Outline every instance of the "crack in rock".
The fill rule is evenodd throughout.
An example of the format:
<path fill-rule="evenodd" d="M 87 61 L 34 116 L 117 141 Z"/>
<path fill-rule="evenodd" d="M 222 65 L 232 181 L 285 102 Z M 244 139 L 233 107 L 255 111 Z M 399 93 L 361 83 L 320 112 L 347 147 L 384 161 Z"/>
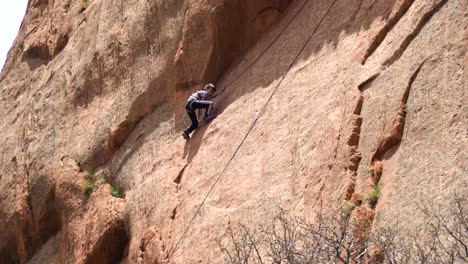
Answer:
<path fill-rule="evenodd" d="M 395 26 L 401 19 L 406 13 L 415 1 L 416 0 L 405 0 L 399 7 L 397 11 L 387 22 L 382 29 L 380 29 L 373 39 L 371 43 L 365 52 L 362 61 L 361 59 L 361 64 L 364 65 L 369 57 L 373 54 L 382 43 L 385 39 L 387 35 Z"/>
<path fill-rule="evenodd" d="M 418 35 L 424 27 L 430 20 L 434 14 L 438 12 L 449 0 L 442 0 L 431 7 L 429 11 L 424 14 L 420 19 L 412 31 L 406 37 L 400 45 L 389 58 L 384 61 L 383 66 L 389 66 L 399 59 L 410 44 Z"/>

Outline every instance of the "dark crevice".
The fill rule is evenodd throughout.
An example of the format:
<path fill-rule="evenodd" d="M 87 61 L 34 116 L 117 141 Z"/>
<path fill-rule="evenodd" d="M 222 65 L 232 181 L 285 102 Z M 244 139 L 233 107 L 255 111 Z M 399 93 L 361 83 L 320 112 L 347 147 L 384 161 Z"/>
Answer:
<path fill-rule="evenodd" d="M 332 162 L 328 165 L 328 169 L 330 170 L 334 167 L 333 166 L 335 163 L 338 156 L 338 151 L 340 143 L 341 137 L 341 129 L 340 127 L 340 131 L 337 136 L 336 139 L 337 142 L 334 149 L 333 162 Z"/>
<path fill-rule="evenodd" d="M 351 201 L 357 206 L 353 211 L 353 219 L 363 227 L 360 231 L 361 234 L 368 234 L 371 232 L 376 213 L 375 211 L 381 194 L 381 188 L 380 181 L 383 171 L 383 164 L 382 159 L 387 152 L 391 151 L 396 152 L 402 138 L 405 121 L 406 106 L 411 88 L 425 62 L 424 60 L 411 76 L 404 90 L 396 116 L 393 123 L 394 123 L 392 130 L 381 142 L 378 148 L 372 157 L 370 167 L 366 174 L 367 182 L 364 192 L 368 194 L 365 198 L 361 195 L 354 194 L 354 181 L 349 185 L 346 195 L 347 200 Z M 363 199 L 365 199 L 366 203 L 363 203 Z"/>
<path fill-rule="evenodd" d="M 26 207 L 22 213 L 18 213 L 9 219 L 4 228 L 5 232 L 0 237 L 4 242 L 0 242 L 0 263 L 24 263 L 30 259 L 45 243 L 61 229 L 61 222 L 59 213 L 56 206 L 55 188 L 55 184 L 44 175 L 35 177 L 35 181 L 31 182 L 30 172 L 26 170 L 27 190 L 27 195 Z"/>
<path fill-rule="evenodd" d="M 424 60 L 417 68 L 410 78 L 406 86 L 400 102 L 400 105 L 394 120 L 392 130 L 384 138 L 380 143 L 376 151 L 372 157 L 371 161 L 381 160 L 385 153 L 392 148 L 400 143 L 402 139 L 406 116 L 406 108 L 409 95 L 411 88 L 421 69 L 425 62 Z"/>
<path fill-rule="evenodd" d="M 375 80 L 380 74 L 381 73 L 378 73 L 374 74 L 366 80 L 359 85 L 358 86 L 359 91 L 362 92 L 363 92 L 368 89 Z"/>
<path fill-rule="evenodd" d="M 380 189 L 382 187 L 379 186 L 383 171 L 383 164 L 382 160 L 386 153 L 390 152 L 395 153 L 401 141 L 405 122 L 406 106 L 411 88 L 425 62 L 425 59 L 416 69 L 407 83 L 400 101 L 400 105 L 393 123 L 394 124 L 390 133 L 386 135 L 379 145 L 371 160 L 370 168 L 367 173 L 368 181 L 367 189 L 369 197 L 374 196 L 373 199 L 368 199 L 366 205 L 363 204 L 358 212 L 362 212 L 363 218 L 359 221 L 367 221 L 368 228 L 370 231 L 375 215 L 375 208 L 377 205 L 381 190 L 376 195 L 375 192 L 376 188 Z"/>
<path fill-rule="evenodd" d="M 30 177 L 28 168 L 25 165 L 24 171 L 25 169 L 26 177 L 26 186 L 27 194 L 26 192 L 27 200 L 27 204 L 29 212 L 33 224 L 34 226 L 35 221 L 34 212 L 32 209 L 31 193 L 30 182 Z"/>
<path fill-rule="evenodd" d="M 36 244 L 35 249 L 38 249 L 42 245 L 47 242 L 47 240 L 58 232 L 61 228 L 61 223 L 60 216 L 55 204 L 55 186 L 52 186 L 52 189 L 49 194 L 47 199 L 47 203 L 42 214 L 38 217 L 37 228 L 36 230 L 37 234 L 33 240 Z"/>
<path fill-rule="evenodd" d="M 32 46 L 27 49 L 23 55 L 23 61 L 27 62 L 31 70 L 34 70 L 39 67 L 43 65 L 47 65 L 52 59 L 52 55 L 50 53 L 49 48 L 47 44 L 39 44 L 41 45 Z"/>
<path fill-rule="evenodd" d="M 432 16 L 442 8 L 448 1 L 449 0 L 441 0 L 440 2 L 431 7 L 429 11 L 424 14 L 419 21 L 412 31 L 406 37 L 400 45 L 398 49 L 394 52 L 392 56 L 386 60 L 383 64 L 386 66 L 388 66 L 392 64 L 399 59 L 410 44 L 416 37 L 427 23 L 428 23 Z"/>
<path fill-rule="evenodd" d="M 38 59 L 46 62 L 50 61 L 52 57 L 50 53 L 49 48 L 46 44 L 40 44 L 42 45 L 32 46 L 30 47 L 26 50 L 25 55 L 27 59 Z"/>
<path fill-rule="evenodd" d="M 149 83 L 148 88 L 135 98 L 132 103 L 124 120 L 120 122 L 115 130 L 109 132 L 109 136 L 105 140 L 102 145 L 95 149 L 93 154 L 85 162 L 85 167 L 90 168 L 94 170 L 99 167 L 107 163 L 129 137 L 140 122 L 144 119 L 169 99 L 166 94 L 162 94 L 158 87 L 166 85 L 167 80 L 154 79 Z M 116 175 L 120 170 L 124 163 L 121 163 L 121 165 L 115 172 Z M 161 76 L 165 75 L 163 72 Z"/>
<path fill-rule="evenodd" d="M 104 76 L 102 72 L 103 64 L 102 60 L 97 53 L 95 53 L 91 63 L 93 67 L 86 68 L 83 72 L 78 73 L 73 76 L 72 82 L 74 87 L 73 91 L 72 100 L 74 107 L 82 107 L 86 108 L 98 97 L 102 95 L 103 89 Z"/>
<path fill-rule="evenodd" d="M 31 70 L 34 70 L 39 67 L 43 65 L 47 65 L 51 61 L 64 49 L 67 44 L 69 40 L 68 34 L 63 34 L 58 37 L 56 41 L 54 46 L 48 47 L 50 46 L 46 43 L 33 44 L 33 45 L 27 48 L 23 55 L 23 61 L 27 62 Z"/>
<path fill-rule="evenodd" d="M 47 175 L 39 175 L 30 187 L 28 196 L 30 197 L 31 214 L 34 222 L 33 227 L 33 233 L 31 234 L 32 248 L 35 252 L 38 249 L 60 230 L 62 225 L 59 212 L 56 203 L 56 188 L 55 183 L 50 180 Z"/>
<path fill-rule="evenodd" d="M 106 148 L 105 146 L 104 152 L 104 156 L 105 160 L 111 159 L 110 158 L 126 140 L 129 136 L 135 127 L 137 122 L 133 122 L 129 120 L 126 120 L 119 124 L 119 125 L 115 131 L 111 132 L 108 138 Z"/>
<path fill-rule="evenodd" d="M 356 179 L 357 175 L 357 169 L 361 160 L 361 154 L 358 148 L 359 144 L 361 129 L 362 122 L 362 118 L 361 114 L 364 98 L 362 94 L 360 94 L 353 111 L 351 128 L 350 135 L 347 142 L 348 148 L 348 152 L 349 156 L 348 163 L 346 167 L 346 173 L 348 177 L 348 181 L 345 192 L 345 200 L 350 200 L 355 192 Z"/>
<path fill-rule="evenodd" d="M 122 220 L 118 220 L 118 221 L 110 226 L 98 239 L 95 243 L 89 254 L 83 262 L 87 264 L 100 263 L 119 263 L 125 256 L 126 249 L 129 242 L 129 237 L 125 228 L 125 226 Z"/>
<path fill-rule="evenodd" d="M 377 35 L 373 38 L 371 43 L 365 52 L 365 53 L 361 62 L 364 65 L 369 57 L 374 53 L 384 40 L 388 34 L 400 20 L 405 14 L 412 5 L 413 4 L 415 0 L 404 0 L 404 2 L 402 3 L 397 11 L 394 16 L 390 18 L 383 28 L 378 31 Z"/>
<path fill-rule="evenodd" d="M 7 229 L 9 232 L 2 234 L 2 242 L 0 242 L 0 263 L 25 263 L 26 261 L 24 252 L 20 249 L 25 245 L 21 245 L 18 239 L 17 235 L 22 235 L 22 230 L 18 230 L 16 233 L 12 231 L 18 227 L 12 225 L 7 224 Z"/>
<path fill-rule="evenodd" d="M 174 183 L 179 184 L 181 183 L 181 181 L 183 174 L 185 170 L 188 165 L 187 163 L 180 171 L 178 175 L 174 181 Z"/>
<path fill-rule="evenodd" d="M 176 216 L 177 212 L 177 210 L 178 206 L 176 206 L 173 210 L 171 216 L 170 215 L 171 220 L 174 220 Z"/>
<path fill-rule="evenodd" d="M 55 52 L 54 56 L 56 56 L 64 49 L 67 44 L 69 40 L 69 38 L 68 34 L 64 34 L 64 35 L 59 36 L 58 40 L 57 40 L 55 48 Z"/>
<path fill-rule="evenodd" d="M 358 13 L 361 11 L 362 5 L 364 1 L 365 0 L 359 0 L 359 4 L 355 12 L 350 16 L 348 24 L 349 23 L 353 23 Z"/>

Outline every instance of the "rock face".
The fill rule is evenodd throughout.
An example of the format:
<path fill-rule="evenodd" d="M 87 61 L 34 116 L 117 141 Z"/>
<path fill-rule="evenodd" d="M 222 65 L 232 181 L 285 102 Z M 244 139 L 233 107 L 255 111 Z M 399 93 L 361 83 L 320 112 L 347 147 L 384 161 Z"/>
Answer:
<path fill-rule="evenodd" d="M 230 222 L 240 220 L 261 223 L 270 210 L 280 205 L 292 214 L 307 217 L 340 206 L 343 201 L 369 195 L 377 184 L 382 185 L 382 194 L 376 204 L 363 204 L 357 209 L 376 227 L 389 224 L 397 219 L 410 229 L 425 220 L 416 211 L 418 201 L 433 201 L 444 204 L 451 196 L 468 192 L 466 144 L 466 72 L 467 0 L 311 0 L 307 1 L 267 0 L 260 1 L 238 0 L 115 1 L 105 0 L 71 1 L 30 0 L 24 21 L 0 77 L 0 113 L 3 118 L 0 129 L 0 263 L 222 263 L 216 242 Z M 206 82 L 213 82 L 224 92 L 214 100 L 216 119 L 198 129 L 188 143 L 183 140 L 178 132 L 189 123 L 183 105 L 189 94 Z"/>

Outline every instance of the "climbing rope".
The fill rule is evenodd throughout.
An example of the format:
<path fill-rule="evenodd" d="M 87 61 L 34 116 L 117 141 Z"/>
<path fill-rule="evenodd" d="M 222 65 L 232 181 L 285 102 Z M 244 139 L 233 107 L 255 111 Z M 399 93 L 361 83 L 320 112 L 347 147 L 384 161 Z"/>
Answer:
<path fill-rule="evenodd" d="M 232 81 L 227 84 L 216 96 L 223 94 L 226 89 L 227 89 L 233 84 L 257 62 L 271 47 L 279 38 L 285 31 L 293 21 L 294 21 L 298 14 L 300 14 L 303 9 L 305 6 L 309 1 L 310 0 L 305 0 L 294 15 L 293 16 L 283 28 L 260 54 L 243 70 L 241 72 L 237 77 L 233 78 Z"/>
<path fill-rule="evenodd" d="M 294 59 L 288 67 L 285 73 L 277 84 L 268 98 L 264 104 L 261 110 L 257 116 L 254 120 L 245 134 L 240 143 L 235 150 L 222 171 L 219 175 L 202 201 L 198 207 L 196 211 L 175 246 L 170 252 L 166 263 L 169 263 L 172 257 L 179 247 L 181 243 L 185 238 L 186 235 L 197 215 L 211 193 L 222 178 L 227 170 L 227 169 L 241 147 L 257 122 L 262 114 L 263 114 L 268 104 L 292 68 L 299 58 L 302 53 L 305 49 L 314 35 L 330 12 L 334 5 L 336 4 L 337 0 L 333 0 L 332 4 L 330 6 L 314 30 L 309 36 L 302 47 L 297 54 Z"/>

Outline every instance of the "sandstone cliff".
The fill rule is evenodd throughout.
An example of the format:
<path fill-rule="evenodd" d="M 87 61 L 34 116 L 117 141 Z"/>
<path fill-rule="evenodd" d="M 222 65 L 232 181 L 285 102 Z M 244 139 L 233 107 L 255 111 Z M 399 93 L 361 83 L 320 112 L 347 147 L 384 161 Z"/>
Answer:
<path fill-rule="evenodd" d="M 222 259 L 216 246 L 216 240 L 230 222 L 240 220 L 260 224 L 271 209 L 280 205 L 290 213 L 307 218 L 340 205 L 343 201 L 369 195 L 377 184 L 382 184 L 382 193 L 376 205 L 363 204 L 356 209 L 377 227 L 386 225 L 397 219 L 410 229 L 424 219 L 415 212 L 417 202 L 432 200 L 443 205 L 451 196 L 468 192 L 466 144 L 466 91 L 467 0 L 265 0 L 259 1 L 239 0 L 109 1 L 30 0 L 23 23 L 0 77 L 0 113 L 3 118 L 0 129 L 0 263 L 165 263 L 169 258 L 170 263 L 221 263 Z M 225 92 L 215 99 L 216 120 L 199 128 L 187 144 L 178 133 L 188 122 L 183 106 L 188 95 L 206 82 L 212 82 Z"/>

